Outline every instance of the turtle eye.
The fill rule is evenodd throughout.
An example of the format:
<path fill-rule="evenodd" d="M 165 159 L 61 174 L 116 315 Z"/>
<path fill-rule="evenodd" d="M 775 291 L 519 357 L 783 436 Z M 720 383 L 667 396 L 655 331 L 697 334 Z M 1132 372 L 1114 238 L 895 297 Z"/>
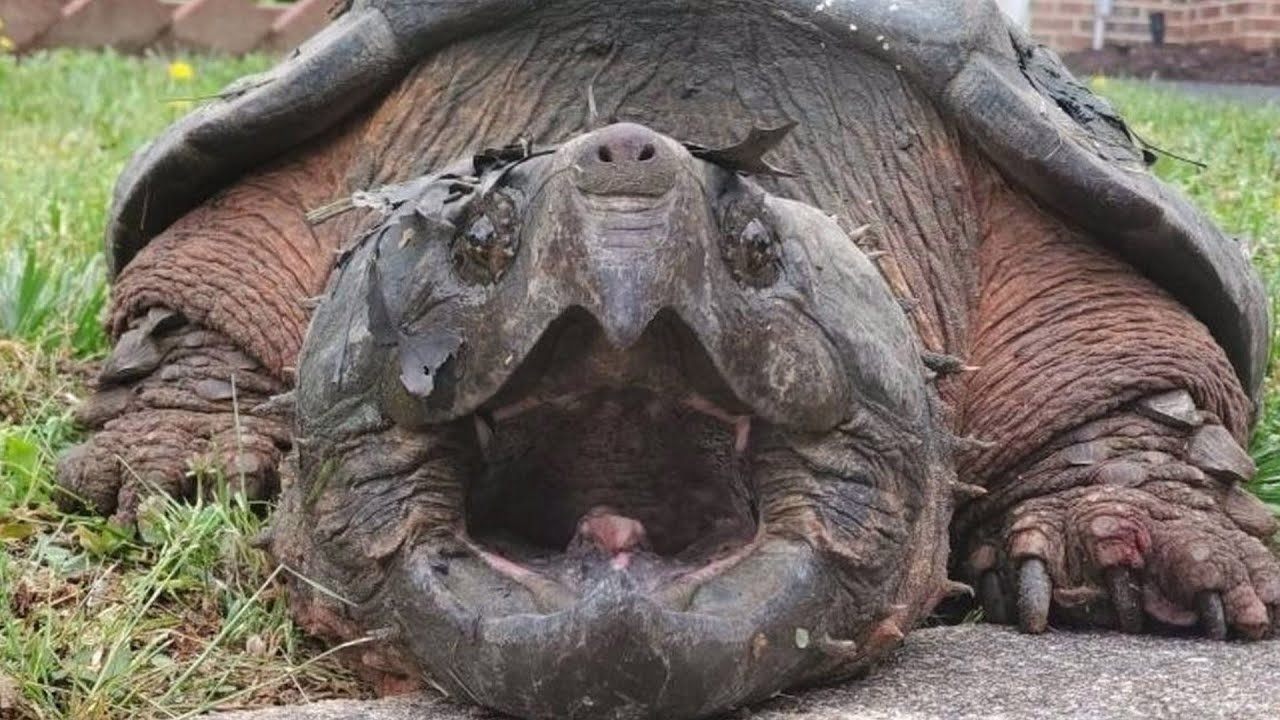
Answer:
<path fill-rule="evenodd" d="M 515 202 L 507 194 L 499 192 L 479 203 L 480 209 L 471 218 L 452 244 L 452 257 L 455 270 L 464 280 L 473 284 L 494 284 L 501 278 L 515 256 L 518 249 Z"/>
<path fill-rule="evenodd" d="M 726 214 L 721 249 L 724 260 L 735 280 L 744 285 L 760 288 L 774 284 L 778 279 L 781 263 L 777 237 L 768 220 L 762 203 L 752 202 L 731 210 Z"/>

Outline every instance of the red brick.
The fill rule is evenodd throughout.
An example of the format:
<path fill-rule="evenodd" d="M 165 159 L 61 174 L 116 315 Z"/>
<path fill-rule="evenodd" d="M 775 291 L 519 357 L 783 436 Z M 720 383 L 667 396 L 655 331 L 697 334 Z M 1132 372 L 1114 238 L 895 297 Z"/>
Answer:
<path fill-rule="evenodd" d="M 1258 36 L 1250 35 L 1243 38 L 1241 46 L 1248 50 L 1263 50 L 1280 49 L 1280 35 L 1270 35 Z"/>
<path fill-rule="evenodd" d="M 1036 32 L 1053 33 L 1064 31 L 1070 31 L 1072 27 L 1072 21 L 1069 19 L 1054 17 L 1048 18 L 1037 18 L 1033 20 L 1033 27 Z"/>
<path fill-rule="evenodd" d="M 1052 46 L 1056 50 L 1065 52 L 1088 49 L 1091 43 L 1091 38 L 1086 36 L 1073 35 L 1061 36 Z"/>
<path fill-rule="evenodd" d="M 261 6 L 251 0 L 189 0 L 175 12 L 166 42 L 185 49 L 208 50 L 232 54 L 243 54 L 258 47 L 269 35 L 273 23 L 281 11 L 277 8 Z"/>
<path fill-rule="evenodd" d="M 1236 20 L 1221 20 L 1209 23 L 1205 27 L 1205 32 L 1212 36 L 1220 37 L 1232 35 L 1236 33 L 1238 24 Z"/>
<path fill-rule="evenodd" d="M 265 43 L 266 49 L 282 52 L 289 51 L 295 48 L 326 25 L 330 18 L 329 13 L 336 0 L 301 0 L 289 8 L 277 18 Z"/>
<path fill-rule="evenodd" d="M 1239 28 L 1244 34 L 1259 35 L 1263 35 L 1273 33 L 1280 34 L 1280 18 L 1250 18 L 1242 20 L 1239 24 Z"/>
<path fill-rule="evenodd" d="M 33 47 L 111 47 L 128 52 L 140 52 L 157 38 L 169 24 L 175 6 L 156 0 L 73 0 L 62 9 L 61 18 L 49 31 L 36 40 Z"/>
<path fill-rule="evenodd" d="M 1164 12 L 1166 23 L 1166 42 L 1173 44 L 1188 42 L 1218 42 L 1258 46 L 1272 36 L 1280 36 L 1280 30 L 1272 30 L 1268 21 L 1280 18 L 1280 0 L 1115 0 L 1112 14 L 1108 20 L 1107 42 L 1124 44 L 1148 42 L 1150 37 L 1148 19 L 1154 11 Z M 1036 36 L 1057 49 L 1062 50 L 1088 43 L 1092 33 L 1093 3 L 1082 0 L 1031 0 L 1031 24 Z"/>
<path fill-rule="evenodd" d="M 0 28 L 0 35 L 9 38 L 19 51 L 28 46 L 40 35 L 49 29 L 60 17 L 62 0 L 0 0 L 0 21 L 3 21 L 3 28 Z"/>

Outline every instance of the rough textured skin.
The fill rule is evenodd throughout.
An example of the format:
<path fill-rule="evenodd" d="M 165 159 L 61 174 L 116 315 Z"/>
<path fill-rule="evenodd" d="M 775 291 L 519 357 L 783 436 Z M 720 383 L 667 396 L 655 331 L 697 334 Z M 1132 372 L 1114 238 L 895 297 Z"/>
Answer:
<path fill-rule="evenodd" d="M 210 483 L 220 473 L 229 478 L 240 478 L 251 497 L 269 497 L 278 487 L 276 468 L 290 445 L 290 417 L 280 408 L 259 408 L 274 395 L 288 391 L 308 318 L 307 300 L 321 291 L 331 269 L 332 255 L 343 240 L 340 226 L 314 229 L 304 220 L 305 210 L 347 189 L 339 170 L 348 150 L 339 139 L 318 142 L 314 152 L 246 179 L 209 200 L 154 239 L 117 280 L 113 290 L 110 328 L 118 342 L 98 381 L 97 393 L 80 412 L 86 427 L 101 430 L 62 459 L 58 474 L 72 504 L 84 504 L 128 522 L 140 493 L 158 488 L 180 497 L 191 496 L 201 472 Z"/>
<path fill-rule="evenodd" d="M 1280 577 L 1272 554 L 1261 544 L 1276 532 L 1275 520 L 1239 487 L 1238 480 L 1252 475 L 1252 463 L 1241 453 L 1244 468 L 1233 478 L 1195 456 L 1191 438 L 1216 428 L 1214 442 L 1245 444 L 1251 406 L 1229 371 L 1229 363 L 1205 327 L 1159 289 L 1120 260 L 998 184 L 984 212 L 990 226 L 979 257 L 983 284 L 971 362 L 978 368 L 967 376 L 963 426 L 966 435 L 1001 440 L 964 458 L 959 473 L 985 486 L 989 494 L 961 510 L 952 528 L 970 580 L 987 594 L 983 573 L 1000 571 L 1005 594 L 1017 589 L 1015 564 L 1028 558 L 1045 559 L 1055 592 L 1054 609 L 1088 622 L 1139 630 L 1143 613 L 1170 625 L 1193 625 L 1198 592 L 1223 592 L 1227 622 L 1251 638 L 1266 634 L 1280 596 Z M 1107 602 L 1109 570 L 1140 571 L 1145 580 L 1127 619 Z M 1185 394 L 1191 413 L 1179 421 L 1142 412 L 1141 402 L 1169 392 Z M 988 610 L 1011 620 L 1014 602 L 987 596 Z"/>
<path fill-rule="evenodd" d="M 1229 362 L 1206 328 L 1156 285 L 1134 273 L 1126 263 L 999 183 L 992 181 L 982 213 L 987 231 L 977 260 L 983 280 L 969 364 L 980 369 L 965 375 L 966 401 L 962 426 L 968 436 L 1002 439 L 995 447 L 971 454 L 961 466 L 961 473 L 989 484 L 989 478 L 1009 473 L 1030 447 L 1041 447 L 1071 428 L 1107 414 L 1141 397 L 1175 389 L 1188 390 L 1198 408 L 1212 413 L 1242 444 L 1246 439 L 1252 405 L 1232 376 Z"/>
<path fill-rule="evenodd" d="M 800 681 L 853 672 L 886 650 L 943 591 L 945 557 L 930 534 L 945 524 L 951 488 L 914 338 L 888 288 L 835 224 L 815 210 L 769 197 L 749 182 L 693 158 L 675 142 L 637 125 L 616 125 L 572 139 L 554 154 L 511 171 L 503 187 L 528 200 L 518 253 L 499 283 L 476 287 L 450 267 L 454 228 L 422 222 L 409 240 L 387 228 L 356 249 L 338 273 L 314 321 L 299 367 L 299 480 L 286 491 L 273 551 L 349 599 L 345 608 L 302 588 L 294 598 L 361 628 L 393 616 L 419 631 L 398 634 L 395 645 L 420 663 L 442 669 L 438 682 L 459 694 L 525 716 L 701 714 L 774 693 L 785 676 Z M 543 472 L 569 487 L 543 511 L 535 494 L 506 505 L 555 531 L 557 507 L 574 507 L 569 522 L 599 502 L 578 498 L 579 487 L 645 524 L 658 555 L 682 534 L 652 509 L 645 462 L 619 436 L 658 440 L 657 430 L 595 434 L 615 420 L 608 407 L 629 407 L 627 398 L 606 392 L 599 412 L 589 399 L 568 412 L 568 444 L 522 446 L 520 427 L 507 410 L 531 397 L 553 398 L 615 384 L 632 387 L 684 433 L 707 435 L 714 449 L 717 423 L 700 424 L 667 400 L 696 394 L 721 404 L 731 394 L 756 417 L 744 463 L 760 525 L 728 547 L 747 547 L 745 557 L 700 550 L 727 564 L 687 591 L 686 576 L 637 556 L 631 574 L 597 577 L 599 558 L 582 558 L 583 572 L 545 560 L 538 578 L 497 566 L 456 529 L 484 537 L 461 497 L 474 495 L 496 446 L 513 442 L 527 471 L 498 484 L 535 483 Z M 760 287 L 738 284 L 722 263 L 717 215 L 762 206 L 774 233 L 786 240 L 782 277 Z M 433 376 L 441 395 L 377 379 L 403 377 L 405 354 L 444 335 L 463 338 L 462 348 Z M 593 208 L 622 183 L 641 194 L 667 182 L 661 223 L 642 222 L 649 208 L 621 213 Z M 650 167 L 616 177 L 596 145 L 618 157 L 631 136 L 651 147 Z M 396 322 L 395 353 L 379 348 L 376 316 L 351 310 L 380 302 Z M 657 489 L 657 503 L 695 504 L 697 481 L 691 476 L 678 488 Z M 436 218 L 443 193 L 431 182 L 412 196 L 419 213 Z M 493 417 L 497 439 L 480 448 L 471 416 Z M 670 444 L 657 443 L 651 451 L 677 468 L 687 466 Z M 554 410 L 537 424 L 543 437 L 558 438 Z M 712 666 L 725 683 L 709 691 L 702 677 Z M 742 651 L 758 644 L 754 662 L 741 663 Z M 843 322 L 857 308 L 867 313 L 860 323 Z M 542 461 L 543 447 L 570 455 Z M 548 672 L 548 657 L 562 658 L 561 671 Z M 797 627 L 817 638 L 796 645 Z M 523 522 L 503 526 L 531 538 Z M 693 477 L 722 477 L 704 468 Z"/>
<path fill-rule="evenodd" d="M 988 618 L 1039 633 L 1052 621 L 1135 631 L 1194 625 L 1210 637 L 1265 637 L 1280 614 L 1280 567 L 1264 545 L 1276 523 L 1239 485 L 1256 471 L 1244 450 L 1266 356 L 1265 295 L 1240 251 L 1180 197 L 1150 176 L 1122 120 L 984 4 L 750 2 L 421 2 L 368 0 L 281 66 L 177 124 L 123 174 L 110 230 L 117 346 L 85 418 L 100 431 L 63 461 L 59 477 L 83 501 L 126 522 L 143 489 L 192 493 L 191 447 L 266 495 L 293 434 L 271 552 L 319 584 L 292 583 L 294 608 L 302 624 L 337 641 L 373 635 L 357 660 L 394 688 L 427 675 L 449 693 L 525 717 L 697 717 L 866 669 L 957 586 L 945 571 L 975 585 Z M 287 402 L 267 398 L 294 388 L 298 415 L 289 427 Z M 477 155 L 521 137 L 534 148 Z"/>
<path fill-rule="evenodd" d="M 677 23 L 704 24 L 709 17 L 745 15 L 783 20 L 810 32 L 803 49 L 828 48 L 880 60 L 925 94 L 1006 174 L 1040 202 L 1075 220 L 1167 288 L 1211 326 L 1250 395 L 1256 396 L 1269 355 L 1267 305 L 1261 282 L 1232 243 L 1184 199 L 1141 169 L 1141 157 L 1123 122 L 1108 105 L 1075 81 L 1056 57 L 1007 24 L 993 1 L 941 0 L 922 5 L 881 2 L 820 4 L 816 9 L 808 0 L 727 1 L 723 7 L 705 2 L 690 19 L 664 23 L 659 40 Z M 251 167 L 310 141 L 389 87 L 421 59 L 456 39 L 506 25 L 529 27 L 527 16 L 574 15 L 581 0 L 357 0 L 339 20 L 275 69 L 229 87 L 222 98 L 183 119 L 133 159 L 117 186 L 107 245 L 110 270 L 118 271 L 155 233 Z M 653 17 L 689 18 L 687 5 L 652 3 Z M 583 49 L 601 48 L 617 15 L 606 17 Z M 708 75 L 700 72 L 673 87 L 697 88 Z M 1098 188 L 1107 189 L 1107 203 L 1096 203 Z M 830 106 L 829 96 L 805 111 Z"/>
<path fill-rule="evenodd" d="M 82 505 L 130 524 L 140 496 L 160 491 L 179 497 L 191 497 L 202 481 L 210 493 L 222 476 L 231 480 L 251 498 L 267 498 L 277 489 L 276 468 L 291 442 L 288 418 L 277 413 L 251 411 L 287 386 L 220 333 L 204 330 L 179 318 L 177 328 L 150 332 L 140 342 L 155 346 L 148 362 L 130 367 L 128 372 L 113 372 L 113 361 L 125 356 L 117 349 L 100 378 L 97 393 L 77 414 L 83 426 L 96 431 L 90 441 L 69 451 L 61 460 L 58 471 L 60 484 L 70 493 L 69 504 Z"/>
<path fill-rule="evenodd" d="M 332 267 L 332 255 L 345 239 L 335 228 L 314 227 L 304 218 L 305 212 L 346 191 L 344 172 L 348 149 L 340 139 L 317 143 L 317 148 L 295 160 L 257 174 L 218 194 L 162 233 L 121 274 L 114 286 L 111 325 L 115 335 L 123 331 L 128 320 L 155 306 L 180 306 L 191 321 L 226 334 L 279 377 L 292 365 L 301 347 L 309 312 L 303 302 L 320 293 Z"/>
<path fill-rule="evenodd" d="M 761 185 L 779 194 L 803 200 L 832 214 L 846 231 L 870 228 L 857 242 L 866 250 L 887 253 L 874 258 L 894 294 L 901 298 L 926 350 L 963 356 L 968 352 L 969 312 L 978 297 L 977 268 L 973 261 L 980 236 L 975 196 L 968 192 L 971 171 L 980 177 L 992 171 L 987 163 L 970 169 L 964 141 L 917 88 L 904 84 L 894 67 L 861 54 L 835 54 L 804 36 L 778 35 L 753 12 L 691 11 L 676 1 L 666 9 L 651 4 L 622 22 L 611 10 L 581 11 L 572 23 L 553 16 L 539 34 L 516 25 L 446 49 L 419 65 L 373 114 L 355 157 L 355 186 L 372 187 L 413 177 L 456 160 L 459 153 L 525 136 L 536 142 L 554 142 L 588 126 L 585 87 L 592 84 L 600 117 L 638 121 L 683 140 L 714 146 L 733 143 L 751 126 L 772 127 L 799 116 L 805 119 L 769 157 L 775 166 L 800 173 L 797 178 L 758 178 Z M 671 13 L 693 15 L 677 32 L 671 32 Z M 833 96 L 856 110 L 851 120 Z M 446 112 L 423 112 L 427 99 Z M 944 395 L 954 389 L 944 381 Z M 507 88 L 526 88 L 512 95 Z"/>

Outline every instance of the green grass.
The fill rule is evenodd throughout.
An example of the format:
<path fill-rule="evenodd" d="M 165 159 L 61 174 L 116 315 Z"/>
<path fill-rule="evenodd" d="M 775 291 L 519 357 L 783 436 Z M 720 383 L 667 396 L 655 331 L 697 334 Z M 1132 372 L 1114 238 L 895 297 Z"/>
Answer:
<path fill-rule="evenodd" d="M 1109 97 L 1141 138 L 1171 153 L 1203 163 L 1206 168 L 1167 157 L 1159 160 L 1155 168 L 1158 175 L 1182 189 L 1230 235 L 1244 239 L 1270 291 L 1274 316 L 1280 317 L 1280 254 L 1280 105 L 1265 106 L 1183 97 L 1135 83 L 1096 78 L 1090 83 L 1096 91 Z M 1280 362 L 1280 342 L 1272 338 L 1272 369 L 1267 379 L 1264 404 L 1251 449 L 1260 469 L 1251 489 L 1280 514 Z"/>
<path fill-rule="evenodd" d="M 192 99 L 209 96 L 237 76 L 266 67 L 267 58 L 193 60 L 194 78 L 173 80 L 166 59 L 62 52 L 17 60 L 0 56 L 0 546 L 0 708 L 17 693 L 23 707 L 18 717 L 67 718 L 179 717 L 216 706 L 253 705 L 363 691 L 321 648 L 303 638 L 289 620 L 274 570 L 248 541 L 262 529 L 264 512 L 225 496 L 190 505 L 154 499 L 145 507 L 138 532 L 122 533 L 96 518 L 66 515 L 53 506 L 52 471 L 56 454 L 78 439 L 68 410 L 85 392 L 85 381 L 107 344 L 99 323 L 106 299 L 100 240 L 110 189 L 128 154 L 191 106 Z M 1156 171 L 1185 190 L 1231 233 L 1252 239 L 1258 265 L 1280 298 L 1280 111 L 1186 99 L 1112 80 L 1094 86 L 1114 100 L 1142 136 L 1165 149 L 1209 163 L 1207 170 L 1165 159 Z M 1262 470 L 1253 488 L 1280 511 L 1280 386 L 1273 374 L 1253 450 Z"/>
<path fill-rule="evenodd" d="M 211 96 L 236 77 L 268 67 L 269 58 L 189 60 L 195 75 L 186 81 L 171 78 L 167 59 L 58 51 L 19 60 L 0 56 L 0 389 L 0 573 L 0 709 L 16 691 L 21 697 L 19 717 L 84 719 L 182 716 L 220 706 L 247 706 L 335 695 L 357 695 L 364 691 L 318 643 L 304 638 L 290 621 L 281 588 L 265 556 L 250 547 L 250 539 L 262 530 L 264 511 L 227 496 L 191 505 L 152 500 L 138 532 L 123 533 L 97 518 L 62 514 L 52 504 L 52 470 L 57 453 L 78 439 L 68 410 L 85 392 L 85 380 L 108 345 L 100 323 L 107 296 L 101 249 L 105 213 L 114 181 L 128 155 L 203 97 Z"/>

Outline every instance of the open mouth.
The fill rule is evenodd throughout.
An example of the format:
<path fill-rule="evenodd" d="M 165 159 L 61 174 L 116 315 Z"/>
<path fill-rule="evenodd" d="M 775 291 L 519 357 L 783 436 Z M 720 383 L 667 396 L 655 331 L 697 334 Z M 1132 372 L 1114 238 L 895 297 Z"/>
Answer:
<path fill-rule="evenodd" d="M 758 503 L 750 472 L 753 439 L 768 428 L 729 391 L 691 331 L 672 314 L 659 315 L 634 346 L 620 351 L 607 344 L 598 324 L 585 312 L 571 311 L 554 323 L 501 391 L 474 416 L 475 439 L 484 463 L 466 487 L 466 534 L 476 551 L 495 570 L 524 584 L 531 577 L 552 582 L 579 596 L 603 573 L 627 572 L 643 591 L 701 582 L 749 554 L 760 533 Z"/>

